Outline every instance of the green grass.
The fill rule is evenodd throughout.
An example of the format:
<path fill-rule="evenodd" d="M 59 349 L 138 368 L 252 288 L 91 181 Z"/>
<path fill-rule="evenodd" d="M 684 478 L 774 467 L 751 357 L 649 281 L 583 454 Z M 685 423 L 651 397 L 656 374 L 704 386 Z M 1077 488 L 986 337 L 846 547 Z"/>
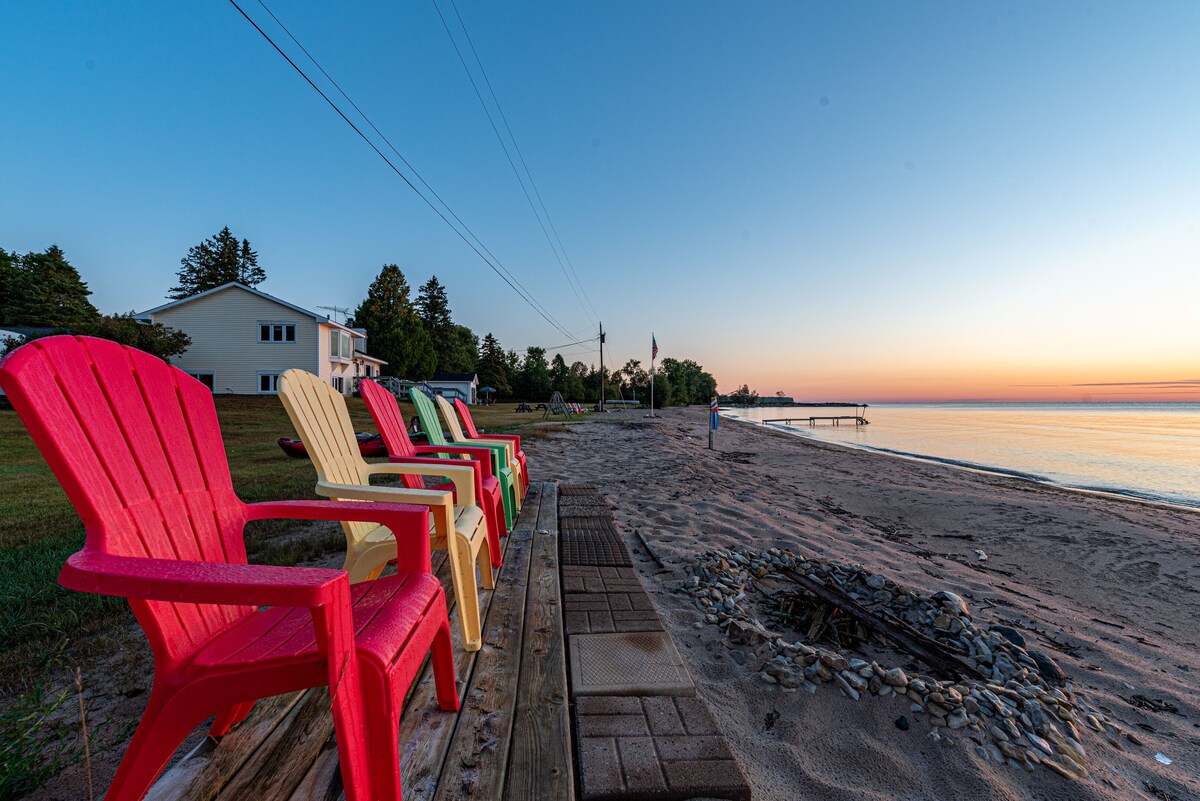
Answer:
<path fill-rule="evenodd" d="M 78 663 L 80 656 L 114 626 L 133 620 L 124 600 L 64 590 L 55 581 L 65 559 L 84 545 L 83 525 L 13 410 L 0 412 L 0 605 L 0 695 L 31 690 L 33 679 L 52 667 Z M 314 498 L 315 473 L 309 461 L 286 458 L 275 440 L 296 435 L 280 401 L 274 397 L 219 396 L 215 399 L 235 488 L 245 502 Z M 286 565 L 313 560 L 345 547 L 339 531 L 316 538 L 287 536 L 305 524 L 287 521 L 265 521 L 246 527 L 246 542 L 251 562 Z M 515 414 L 513 403 L 473 409 L 473 416 L 480 427 L 495 433 L 541 421 L 541 414 Z M 375 431 L 361 399 L 348 400 L 356 430 Z M 402 404 L 406 420 L 414 416 L 412 405 Z"/>

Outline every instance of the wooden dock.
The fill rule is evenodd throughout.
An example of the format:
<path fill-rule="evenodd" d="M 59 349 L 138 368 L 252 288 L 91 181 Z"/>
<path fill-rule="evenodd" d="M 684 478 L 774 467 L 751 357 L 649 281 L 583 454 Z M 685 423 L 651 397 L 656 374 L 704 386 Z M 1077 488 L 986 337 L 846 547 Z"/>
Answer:
<path fill-rule="evenodd" d="M 405 801 L 564 799 L 574 801 L 575 790 L 559 580 L 557 485 L 533 483 L 512 533 L 502 541 L 504 553 L 496 591 L 480 590 L 484 646 L 473 654 L 463 651 L 445 552 L 434 552 L 433 568 L 443 583 L 451 611 L 456 671 L 463 705 L 458 713 L 439 711 L 428 659 L 407 697 L 400 727 L 402 785 Z M 150 801 L 243 801 L 344 801 L 327 688 L 317 689 L 261 700 L 247 721 L 219 741 L 208 739 L 166 772 L 147 796 Z"/>

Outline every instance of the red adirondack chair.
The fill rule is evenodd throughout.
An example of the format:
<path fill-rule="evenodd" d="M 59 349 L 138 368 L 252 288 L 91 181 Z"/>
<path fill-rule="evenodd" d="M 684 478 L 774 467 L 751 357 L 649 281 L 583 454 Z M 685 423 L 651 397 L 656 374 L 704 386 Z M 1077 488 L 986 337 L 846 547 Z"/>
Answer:
<path fill-rule="evenodd" d="M 457 461 L 452 464 L 475 466 L 475 495 L 484 511 L 493 566 L 500 567 L 502 558 L 499 537 L 508 535 L 499 481 L 492 473 L 490 450 L 482 447 L 472 448 L 455 445 L 419 446 L 414 444 L 408 434 L 403 417 L 395 397 L 376 382 L 364 378 L 359 384 L 360 393 L 389 453 L 389 462 L 444 464 L 436 455 L 446 453 L 470 457 L 471 461 Z M 421 476 L 406 475 L 401 478 L 405 486 L 415 489 L 424 489 Z M 454 491 L 453 483 L 438 484 L 434 489 Z"/>
<path fill-rule="evenodd" d="M 83 337 L 57 336 L 30 342 L 0 361 L 0 383 L 86 526 L 86 543 L 64 566 L 58 581 L 68 589 L 127 597 L 155 656 L 153 683 L 147 706 L 106 797 L 112 801 L 140 800 L 186 735 L 215 713 L 210 733 L 218 737 L 245 718 L 258 698 L 329 685 L 342 773 L 348 800 L 400 799 L 398 722 L 404 696 L 426 653 L 431 650 L 439 704 L 445 711 L 458 708 L 446 605 L 441 585 L 430 571 L 427 509 L 407 505 L 317 501 L 244 504 L 234 493 L 211 393 L 200 382 L 148 354 L 107 341 Z M 248 521 L 272 518 L 367 521 L 383 525 L 405 542 L 398 550 L 398 576 L 351 586 L 344 570 L 247 565 L 242 529 Z"/>
<path fill-rule="evenodd" d="M 481 435 L 477 430 L 472 418 L 469 407 L 461 400 L 456 397 L 453 401 L 454 407 L 462 421 L 466 433 L 470 439 L 484 438 L 495 440 L 507 440 L 512 442 L 516 453 L 516 457 L 521 467 L 523 485 L 528 488 L 529 478 L 526 457 L 521 447 L 519 435 L 493 434 Z"/>

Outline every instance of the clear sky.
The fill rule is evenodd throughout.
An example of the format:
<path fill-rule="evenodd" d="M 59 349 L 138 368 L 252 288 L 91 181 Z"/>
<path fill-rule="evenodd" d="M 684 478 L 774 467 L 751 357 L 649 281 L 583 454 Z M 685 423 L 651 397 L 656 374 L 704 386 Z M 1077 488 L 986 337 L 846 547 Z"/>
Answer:
<path fill-rule="evenodd" d="M 582 285 L 608 331 L 611 360 L 648 359 L 652 328 L 663 356 L 697 359 L 727 391 L 744 382 L 766 395 L 781 390 L 806 400 L 989 399 L 1200 400 L 1200 3 L 856 3 L 578 2 L 504 3 L 458 0 L 458 6 Z M 381 161 L 228 3 L 48 2 L 6 4 L 0 35 L 0 247 L 23 252 L 59 243 L 88 282 L 102 311 L 140 310 L 160 304 L 187 249 L 226 224 L 256 247 L 269 276 L 262 289 L 302 305 L 355 306 L 383 262 L 399 263 L 414 287 L 434 273 L 447 285 L 456 320 L 518 349 L 567 341 L 505 286 Z M 574 336 L 594 330 L 537 224 L 430 1 L 334 3 L 272 0 L 270 7 L 489 248 Z M 296 58 L 303 58 L 255 0 L 242 4 Z M 576 346 L 565 358 L 596 359 Z"/>

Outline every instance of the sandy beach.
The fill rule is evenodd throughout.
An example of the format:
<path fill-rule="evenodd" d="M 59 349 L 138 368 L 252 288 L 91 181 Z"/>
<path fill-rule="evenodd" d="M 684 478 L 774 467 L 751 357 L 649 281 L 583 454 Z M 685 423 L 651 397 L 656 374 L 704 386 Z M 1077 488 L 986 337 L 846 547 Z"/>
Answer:
<path fill-rule="evenodd" d="M 1195 799 L 1200 790 L 1200 514 L 823 444 L 743 423 L 722 422 L 715 451 L 707 451 L 706 409 L 667 409 L 657 421 L 629 411 L 617 420 L 523 430 L 523 442 L 534 478 L 596 485 L 612 507 L 652 598 L 761 801 L 796 799 Z M 1062 667 L 1078 710 L 1095 710 L 1121 730 L 1112 738 L 1079 724 L 1090 779 L 1070 780 L 1039 766 L 1031 772 L 983 759 L 975 749 L 988 738 L 970 730 L 934 732 L 927 716 L 914 713 L 907 698 L 871 696 L 853 702 L 829 682 L 811 694 L 765 683 L 753 653 L 739 664 L 733 646 L 680 589 L 697 557 L 707 549 L 784 547 L 806 558 L 850 562 L 924 593 L 948 590 L 964 598 L 979 625 L 1009 624 Z M 130 625 L 125 647 L 102 657 L 89 674 L 94 720 L 108 719 L 102 751 L 93 754 L 93 777 L 101 788 L 110 780 L 129 731 L 140 715 L 151 666 L 141 634 Z M 30 797 L 50 801 L 87 797 L 82 767 L 76 764 Z M 910 656 L 875 645 L 867 658 L 911 672 L 923 670 Z M 639 545 L 638 528 L 668 566 L 661 570 Z M 176 757 L 204 736 L 199 728 Z M 1158 710 L 1139 707 L 1135 696 L 1149 700 Z M 907 731 L 895 725 L 900 715 L 910 718 Z M 336 566 L 341 558 L 333 553 L 321 565 Z"/>
<path fill-rule="evenodd" d="M 818 443 L 744 424 L 723 422 L 715 451 L 706 451 L 706 411 L 694 408 L 666 410 L 658 421 L 630 412 L 626 423 L 586 423 L 529 440 L 525 447 L 538 475 L 600 486 L 638 559 L 644 582 L 761 799 L 1184 799 L 1200 797 L 1200 515 Z M 1080 725 L 1090 779 L 1070 781 L 1041 766 L 1031 772 L 981 759 L 974 746 L 987 739 L 964 729 L 933 738 L 928 720 L 912 713 L 907 699 L 866 696 L 856 703 L 827 683 L 811 695 L 764 683 L 753 658 L 738 665 L 718 627 L 704 624 L 691 596 L 678 590 L 699 551 L 736 546 L 788 548 L 802 556 L 854 563 L 925 593 L 945 589 L 963 597 L 980 625 L 1009 624 L 1060 664 L 1079 709 L 1094 709 L 1121 730 L 1111 739 Z M 668 566 L 661 570 L 638 544 L 633 530 L 640 529 Z M 917 667 L 906 655 L 893 653 L 896 665 Z M 902 714 L 913 719 L 905 732 L 893 722 Z M 1158 710 L 1140 707 L 1134 696 L 1149 700 Z M 885 659 L 886 647 L 867 658 Z"/>

